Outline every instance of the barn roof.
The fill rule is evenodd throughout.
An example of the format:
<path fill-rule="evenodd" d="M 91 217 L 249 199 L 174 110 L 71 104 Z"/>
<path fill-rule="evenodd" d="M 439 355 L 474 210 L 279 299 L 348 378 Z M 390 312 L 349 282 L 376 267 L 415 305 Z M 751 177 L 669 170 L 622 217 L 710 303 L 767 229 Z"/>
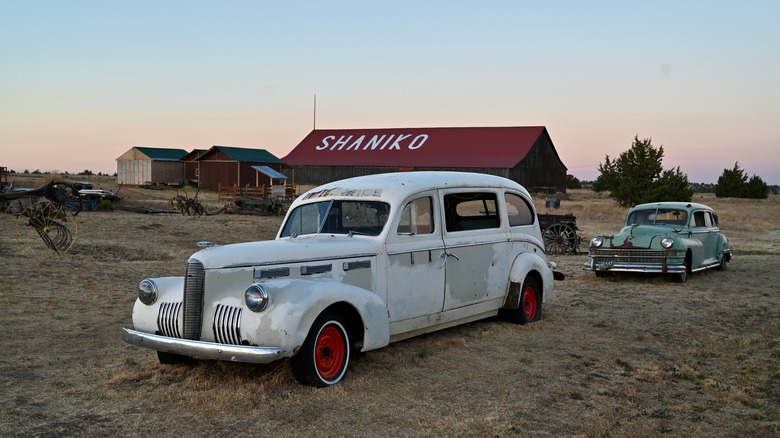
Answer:
<path fill-rule="evenodd" d="M 282 160 L 289 165 L 348 166 L 381 166 L 498 168 L 512 168 L 522 161 L 540 137 L 549 135 L 543 126 L 527 127 L 390 128 L 380 129 L 313 130 Z"/>
<path fill-rule="evenodd" d="M 195 159 L 200 160 L 219 151 L 220 151 L 226 155 L 231 159 L 239 162 L 256 163 L 273 163 L 271 164 L 283 163 L 280 159 L 264 149 L 254 149 L 234 147 L 224 146 L 219 146 L 215 145 L 207 152 Z"/>
<path fill-rule="evenodd" d="M 177 161 L 181 160 L 184 156 L 188 154 L 187 150 L 179 149 L 153 148 L 152 147 L 134 147 L 134 148 L 148 157 L 152 160 L 162 160 Z"/>

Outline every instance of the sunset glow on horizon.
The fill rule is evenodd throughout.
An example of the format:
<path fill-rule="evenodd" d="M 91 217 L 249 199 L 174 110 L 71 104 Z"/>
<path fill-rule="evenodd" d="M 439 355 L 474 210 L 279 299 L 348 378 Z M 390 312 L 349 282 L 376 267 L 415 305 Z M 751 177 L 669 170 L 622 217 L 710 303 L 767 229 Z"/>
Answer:
<path fill-rule="evenodd" d="M 780 2 L 657 2 L 636 5 L 618 1 L 538 3 L 510 2 L 395 2 L 382 5 L 360 2 L 271 3 L 250 1 L 4 2 L 0 27 L 0 165 L 13 170 L 116 173 L 116 158 L 134 146 L 205 150 L 215 145 L 265 149 L 282 159 L 315 127 L 314 96 L 318 129 L 522 126 L 545 126 L 568 172 L 584 181 L 598 177 L 598 164 L 630 148 L 635 135 L 665 149 L 664 168 L 680 167 L 692 182 L 715 183 L 720 173 L 738 163 L 748 176 L 759 175 L 767 184 L 780 185 L 780 141 L 775 133 L 780 117 Z"/>

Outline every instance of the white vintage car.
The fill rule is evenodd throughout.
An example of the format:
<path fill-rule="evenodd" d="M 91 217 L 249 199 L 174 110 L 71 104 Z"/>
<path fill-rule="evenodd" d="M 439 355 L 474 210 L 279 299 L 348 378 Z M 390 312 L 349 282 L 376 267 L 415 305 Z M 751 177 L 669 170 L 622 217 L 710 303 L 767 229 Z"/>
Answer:
<path fill-rule="evenodd" d="M 300 196 L 291 206 L 275 240 L 210 247 L 197 252 L 188 260 L 184 277 L 149 278 L 141 281 L 133 311 L 133 329 L 124 328 L 123 338 L 127 343 L 156 350 L 161 363 L 183 362 L 195 358 L 264 363 L 290 357 L 294 377 L 301 383 L 321 387 L 342 381 L 353 353 L 381 348 L 394 341 L 500 314 L 518 324 L 539 320 L 543 304 L 551 298 L 554 278 L 564 278 L 547 259 L 534 205 L 528 192 L 520 185 L 508 179 L 488 175 L 456 172 L 407 172 L 359 177 L 323 185 Z"/>

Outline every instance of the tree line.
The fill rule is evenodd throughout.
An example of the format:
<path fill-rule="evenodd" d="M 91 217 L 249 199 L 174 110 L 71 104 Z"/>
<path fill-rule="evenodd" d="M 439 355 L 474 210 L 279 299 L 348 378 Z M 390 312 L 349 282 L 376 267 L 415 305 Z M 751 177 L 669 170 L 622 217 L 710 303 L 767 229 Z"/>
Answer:
<path fill-rule="evenodd" d="M 671 169 L 664 169 L 662 165 L 664 154 L 663 146 L 655 148 L 650 138 L 640 140 L 636 135 L 632 147 L 613 160 L 606 154 L 604 162 L 599 164 L 599 176 L 590 184 L 592 189 L 598 192 L 609 191 L 611 197 L 624 206 L 631 206 L 644 203 L 660 201 L 675 201 L 690 202 L 694 192 L 714 192 L 717 197 L 727 197 L 764 199 L 768 197 L 770 188 L 757 174 L 749 178 L 737 162 L 732 169 L 725 169 L 715 185 L 690 183 L 686 174 L 681 171 L 679 166 Z M 571 175 L 567 175 L 567 188 L 580 188 L 584 184 Z M 777 187 L 773 185 L 773 192 L 777 193 Z"/>

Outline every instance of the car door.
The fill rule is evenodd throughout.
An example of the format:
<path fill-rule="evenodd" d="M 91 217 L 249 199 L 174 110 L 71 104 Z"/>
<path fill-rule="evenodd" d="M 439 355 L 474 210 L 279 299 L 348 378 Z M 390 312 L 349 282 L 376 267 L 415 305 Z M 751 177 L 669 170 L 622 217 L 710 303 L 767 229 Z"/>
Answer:
<path fill-rule="evenodd" d="M 700 242 L 701 246 L 693 249 L 692 269 L 696 269 L 700 267 L 712 264 L 718 260 L 714 256 L 715 250 L 714 248 L 717 244 L 717 233 L 712 233 L 711 220 L 708 216 L 708 212 L 703 210 L 698 210 L 693 212 L 690 223 L 690 237 Z"/>
<path fill-rule="evenodd" d="M 451 310 L 487 301 L 502 299 L 507 290 L 509 271 L 512 260 L 510 256 L 511 245 L 508 238 L 502 212 L 503 206 L 499 207 L 503 200 L 498 190 L 456 189 L 442 190 L 442 209 L 444 216 L 444 244 L 445 288 L 444 311 Z"/>
<path fill-rule="evenodd" d="M 443 267 L 444 247 L 435 191 L 430 191 L 415 196 L 404 204 L 400 216 L 396 218 L 389 233 L 387 243 L 388 270 L 387 281 L 387 305 L 391 323 L 438 313 L 443 310 L 445 271 Z M 395 324 L 409 329 L 419 328 L 420 324 Z"/>

